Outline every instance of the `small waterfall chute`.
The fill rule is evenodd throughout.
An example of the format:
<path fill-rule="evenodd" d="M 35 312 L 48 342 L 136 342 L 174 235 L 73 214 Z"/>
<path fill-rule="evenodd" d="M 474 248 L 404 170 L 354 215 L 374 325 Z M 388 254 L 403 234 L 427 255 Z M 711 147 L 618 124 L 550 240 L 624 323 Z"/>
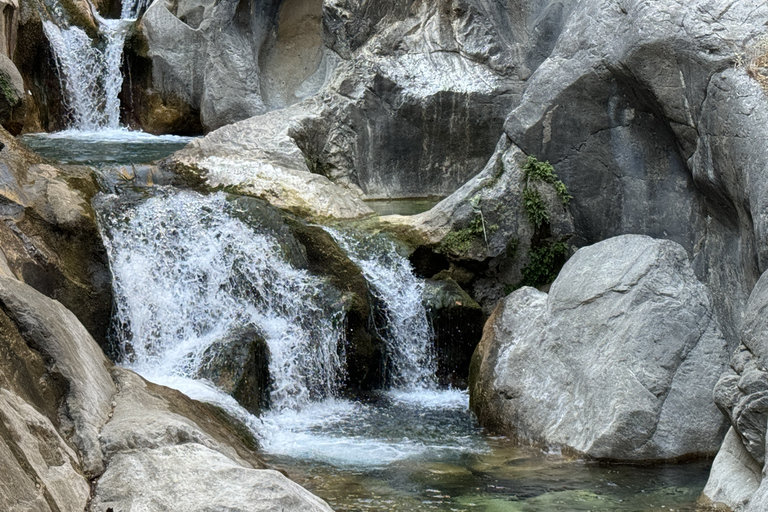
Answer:
<path fill-rule="evenodd" d="M 432 331 L 422 300 L 424 285 L 423 281 L 414 276 L 412 266 L 406 258 L 398 254 L 394 243 L 383 235 L 352 233 L 326 227 L 329 233 L 361 269 L 375 295 L 382 305 L 383 320 L 380 330 L 386 343 L 392 370 L 391 380 L 394 387 L 404 389 L 427 389 L 436 386 L 436 367 Z"/>
<path fill-rule="evenodd" d="M 100 40 L 94 41 L 78 26 L 62 26 L 50 20 L 43 21 L 43 28 L 54 54 L 61 86 L 68 113 L 68 128 L 88 132 L 106 129 L 119 129 L 120 107 L 119 95 L 123 80 L 120 69 L 124 42 L 131 20 L 109 20 L 98 17 L 100 29 Z"/>

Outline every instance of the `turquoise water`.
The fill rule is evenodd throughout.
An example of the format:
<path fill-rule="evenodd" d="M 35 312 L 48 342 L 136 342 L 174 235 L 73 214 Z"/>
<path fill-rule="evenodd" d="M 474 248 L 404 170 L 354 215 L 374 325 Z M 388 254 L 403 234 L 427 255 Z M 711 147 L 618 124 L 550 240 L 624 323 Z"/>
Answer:
<path fill-rule="evenodd" d="M 26 134 L 19 137 L 20 141 L 42 156 L 61 163 L 93 165 L 106 164 L 113 165 L 146 164 L 166 157 L 187 145 L 193 138 L 167 135 L 158 136 L 122 129 L 104 130 L 97 132 L 85 132 L 73 130 L 48 134 L 44 133 Z"/>

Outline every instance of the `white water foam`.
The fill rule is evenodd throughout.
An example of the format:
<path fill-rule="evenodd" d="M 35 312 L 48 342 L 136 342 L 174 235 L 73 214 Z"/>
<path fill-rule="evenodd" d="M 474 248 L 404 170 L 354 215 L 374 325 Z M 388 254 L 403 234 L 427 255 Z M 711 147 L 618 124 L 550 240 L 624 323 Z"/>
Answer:
<path fill-rule="evenodd" d="M 266 231 L 258 233 L 235 217 L 233 207 L 222 194 L 203 196 L 195 193 L 166 191 L 127 210 L 115 212 L 101 211 L 100 219 L 112 270 L 116 302 L 115 321 L 125 356 L 123 364 L 152 380 L 175 377 L 196 378 L 205 350 L 241 326 L 254 324 L 266 339 L 270 353 L 269 371 L 273 381 L 271 400 L 273 409 L 298 408 L 335 393 L 344 370 L 340 344 L 343 332 L 342 311 L 322 301 L 329 295 L 326 282 L 288 264 L 274 237 Z"/>
<path fill-rule="evenodd" d="M 436 384 L 436 365 L 431 328 L 422 300 L 424 282 L 414 276 L 412 266 L 407 259 L 399 255 L 393 242 L 381 235 L 355 235 L 335 229 L 325 228 L 329 233 L 361 269 L 374 293 L 384 306 L 385 325 L 381 326 L 381 333 L 386 343 L 392 366 L 392 387 L 409 390 L 434 388 Z"/>
<path fill-rule="evenodd" d="M 192 141 L 194 137 L 171 135 L 155 135 L 144 132 L 131 130 L 122 127 L 93 130 L 69 129 L 57 132 L 50 133 L 30 134 L 26 135 L 38 136 L 53 139 L 69 139 L 86 142 L 100 143 L 105 142 L 147 143 L 160 142 L 176 142 L 183 143 Z"/>
<path fill-rule="evenodd" d="M 61 27 L 49 20 L 43 21 L 43 29 L 54 53 L 59 77 L 69 116 L 69 127 L 80 130 L 95 131 L 106 128 L 115 129 L 119 127 L 120 109 L 119 94 L 123 80 L 120 69 L 124 41 L 130 24 L 133 20 L 108 20 L 97 18 L 100 22 L 100 32 L 104 40 L 103 45 L 96 44 L 79 26 Z"/>

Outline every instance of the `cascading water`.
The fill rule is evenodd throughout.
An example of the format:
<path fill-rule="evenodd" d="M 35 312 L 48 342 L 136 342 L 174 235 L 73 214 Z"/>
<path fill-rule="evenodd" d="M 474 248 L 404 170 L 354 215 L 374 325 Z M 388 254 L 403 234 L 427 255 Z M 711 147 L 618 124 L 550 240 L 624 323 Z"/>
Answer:
<path fill-rule="evenodd" d="M 276 240 L 265 230 L 257 232 L 236 217 L 235 207 L 221 194 L 205 196 L 190 192 L 165 192 L 124 210 L 105 200 L 98 208 L 102 229 L 112 269 L 116 304 L 115 325 L 125 354 L 123 363 L 151 380 L 180 387 L 177 377 L 194 379 L 201 364 L 201 356 L 215 342 L 243 325 L 255 325 L 267 341 L 270 354 L 269 368 L 273 383 L 271 398 L 273 410 L 302 407 L 321 398 L 333 396 L 343 375 L 343 362 L 340 353 L 343 330 L 343 312 L 323 301 L 332 291 L 325 282 L 287 263 Z"/>
<path fill-rule="evenodd" d="M 328 232 L 362 270 L 374 293 L 383 304 L 384 322 L 380 329 L 387 346 L 392 368 L 392 383 L 397 388 L 408 389 L 431 388 L 436 385 L 436 363 L 434 355 L 432 332 L 422 300 L 424 282 L 414 276 L 412 266 L 408 260 L 397 253 L 394 243 L 380 235 L 355 235 L 326 227 Z"/>
<path fill-rule="evenodd" d="M 69 129 L 91 132 L 103 129 L 118 129 L 120 125 L 120 102 L 118 97 L 123 81 L 120 68 L 124 42 L 131 20 L 109 20 L 98 17 L 100 25 L 100 33 L 104 41 L 102 45 L 96 45 L 84 31 L 78 27 L 61 27 L 49 19 L 43 22 L 43 28 L 54 53 L 59 77 L 69 116 Z"/>

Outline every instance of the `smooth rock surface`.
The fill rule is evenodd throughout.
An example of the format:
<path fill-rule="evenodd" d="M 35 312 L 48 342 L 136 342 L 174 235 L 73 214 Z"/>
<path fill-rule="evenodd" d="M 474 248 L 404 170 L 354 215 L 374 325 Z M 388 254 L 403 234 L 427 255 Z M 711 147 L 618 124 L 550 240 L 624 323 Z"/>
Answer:
<path fill-rule="evenodd" d="M 302 512 L 327 511 L 331 510 L 324 502 L 276 471 L 249 469 L 235 463 L 220 453 L 197 443 L 186 443 L 119 455 L 114 457 L 106 473 L 100 480 L 91 510 L 95 512 L 104 512 L 110 509 L 128 512 L 138 512 L 148 510 L 159 510 L 185 512 L 201 512 L 215 510 L 225 510 L 235 512 L 270 511 L 274 510 Z"/>
<path fill-rule="evenodd" d="M 470 382 L 472 408 L 484 426 L 523 440 L 557 445 L 601 459 L 626 460 L 654 460 L 715 454 L 725 433 L 723 418 L 712 401 L 711 392 L 728 359 L 727 344 L 714 317 L 708 291 L 694 276 L 685 252 L 677 243 L 626 234 L 580 250 L 564 266 L 548 295 L 531 288 L 521 288 L 502 302 L 486 325 L 483 339 L 474 354 Z"/>
<path fill-rule="evenodd" d="M 109 417 L 111 400 L 116 391 L 109 372 L 111 364 L 90 335 L 74 315 L 59 303 L 50 299 L 15 279 L 0 277 L 0 306 L 18 325 L 26 340 L 49 361 L 56 366 L 56 370 L 67 383 L 66 407 L 62 410 L 62 421 L 72 421 L 72 437 L 83 458 L 83 469 L 92 476 L 100 475 L 104 469 L 99 438 L 99 431 Z"/>
<path fill-rule="evenodd" d="M 208 188 L 226 187 L 230 192 L 264 199 L 274 206 L 305 217 L 347 219 L 372 215 L 373 211 L 357 196 L 334 184 L 327 177 L 309 172 L 306 159 L 290 135 L 297 118 L 313 105 L 309 102 L 223 127 L 200 139 L 194 141 L 169 159 L 168 167 L 188 180 Z"/>

